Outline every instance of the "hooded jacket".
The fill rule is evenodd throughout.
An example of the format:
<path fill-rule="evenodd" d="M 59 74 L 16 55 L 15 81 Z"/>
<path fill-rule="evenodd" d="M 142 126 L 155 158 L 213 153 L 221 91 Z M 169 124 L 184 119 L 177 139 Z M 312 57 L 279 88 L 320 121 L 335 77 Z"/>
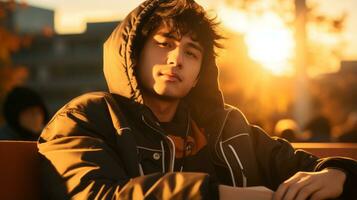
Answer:
<path fill-rule="evenodd" d="M 319 159 L 303 151 L 294 150 L 290 144 L 284 140 L 271 138 L 257 127 L 250 125 L 240 111 L 236 108 L 225 104 L 217 82 L 218 72 L 214 57 L 208 58 L 202 70 L 197 86 L 182 101 L 189 106 L 190 116 L 200 128 L 204 128 L 208 141 L 207 145 L 210 153 L 210 162 L 214 165 L 218 180 L 213 180 L 209 174 L 196 172 L 174 172 L 175 146 L 162 128 L 153 114 L 143 103 L 142 95 L 134 71 L 137 62 L 133 54 L 133 50 L 142 26 L 162 0 L 150 0 L 142 3 L 127 16 L 113 32 L 104 45 L 104 73 L 110 92 L 89 93 L 74 99 L 58 111 L 45 128 L 38 142 L 39 151 L 44 158 L 43 169 L 46 189 L 53 199 L 162 199 L 217 199 L 217 183 L 235 186 L 250 186 L 263 185 L 274 190 L 285 180 L 299 171 L 317 171 L 329 166 L 341 168 L 348 173 L 348 185 L 356 180 L 357 166 L 354 160 L 338 158 Z M 345 194 L 350 192 L 346 185 Z"/>

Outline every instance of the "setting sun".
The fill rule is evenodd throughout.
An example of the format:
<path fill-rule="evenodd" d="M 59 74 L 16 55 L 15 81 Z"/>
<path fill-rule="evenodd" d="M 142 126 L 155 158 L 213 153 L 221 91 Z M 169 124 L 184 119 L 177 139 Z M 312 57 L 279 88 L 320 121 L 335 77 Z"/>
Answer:
<path fill-rule="evenodd" d="M 223 25 L 234 31 L 244 34 L 245 38 L 244 40 L 248 48 L 249 57 L 259 63 L 265 68 L 269 69 L 273 74 L 280 75 L 289 75 L 293 73 L 293 66 L 290 62 L 293 56 L 294 40 L 292 30 L 288 29 L 279 16 L 271 12 L 263 14 L 259 16 L 248 16 L 233 9 L 225 6 L 221 6 L 218 11 Z"/>

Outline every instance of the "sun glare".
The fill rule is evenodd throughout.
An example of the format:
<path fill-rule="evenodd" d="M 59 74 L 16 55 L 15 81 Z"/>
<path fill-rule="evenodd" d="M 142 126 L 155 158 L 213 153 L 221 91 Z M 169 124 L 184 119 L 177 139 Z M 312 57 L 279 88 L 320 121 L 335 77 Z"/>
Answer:
<path fill-rule="evenodd" d="M 266 68 L 276 75 L 290 75 L 294 72 L 293 67 L 290 61 L 293 55 L 294 40 L 292 31 L 286 27 L 282 20 L 276 14 L 271 12 L 265 13 L 260 16 L 247 16 L 245 13 L 235 10 L 223 5 L 218 10 L 223 25 L 232 30 L 238 32 L 243 33 L 245 42 L 247 44 L 249 56 L 254 60 L 259 63 L 265 68 Z"/>

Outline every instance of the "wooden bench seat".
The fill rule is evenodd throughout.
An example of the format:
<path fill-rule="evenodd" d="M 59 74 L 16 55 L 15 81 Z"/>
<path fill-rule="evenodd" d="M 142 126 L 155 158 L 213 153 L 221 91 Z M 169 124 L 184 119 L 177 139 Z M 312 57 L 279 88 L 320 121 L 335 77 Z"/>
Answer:
<path fill-rule="evenodd" d="M 0 186 L 0 200 L 36 200 L 40 199 L 40 158 L 39 156 L 36 142 L 20 141 L 0 141 Z"/>
<path fill-rule="evenodd" d="M 19 200 L 37 200 L 41 198 L 40 187 L 41 189 L 40 166 L 40 159 L 37 147 L 36 142 L 15 141 L 0 141 L 0 175 L 1 179 L 0 186 L 0 199 Z M 357 143 L 292 143 L 293 147 L 305 150 L 319 157 L 336 156 L 341 156 L 353 158 L 357 160 Z"/>
<path fill-rule="evenodd" d="M 345 157 L 349 157 L 357 160 L 357 143 L 292 143 L 293 147 L 297 149 L 302 149 L 313 154 L 318 157 L 340 156 Z"/>

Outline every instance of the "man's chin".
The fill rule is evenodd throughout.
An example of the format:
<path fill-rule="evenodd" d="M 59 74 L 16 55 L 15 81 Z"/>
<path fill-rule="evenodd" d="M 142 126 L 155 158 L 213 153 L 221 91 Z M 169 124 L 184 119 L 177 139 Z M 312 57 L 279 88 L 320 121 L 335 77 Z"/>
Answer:
<path fill-rule="evenodd" d="M 181 99 L 185 97 L 186 95 L 183 93 L 179 93 L 176 91 L 170 90 L 166 90 L 162 88 L 161 89 L 155 88 L 157 89 L 150 90 L 146 90 L 146 95 L 148 95 L 154 98 L 156 98 L 160 100 L 169 101 L 176 101 Z"/>
<path fill-rule="evenodd" d="M 162 100 L 169 101 L 176 101 L 181 99 L 184 98 L 178 95 L 168 94 L 159 94 L 156 96 Z"/>
<path fill-rule="evenodd" d="M 179 94 L 172 92 L 164 91 L 166 92 L 156 92 L 156 97 L 162 100 L 169 101 L 176 101 L 181 99 L 185 97 L 184 95 Z"/>

